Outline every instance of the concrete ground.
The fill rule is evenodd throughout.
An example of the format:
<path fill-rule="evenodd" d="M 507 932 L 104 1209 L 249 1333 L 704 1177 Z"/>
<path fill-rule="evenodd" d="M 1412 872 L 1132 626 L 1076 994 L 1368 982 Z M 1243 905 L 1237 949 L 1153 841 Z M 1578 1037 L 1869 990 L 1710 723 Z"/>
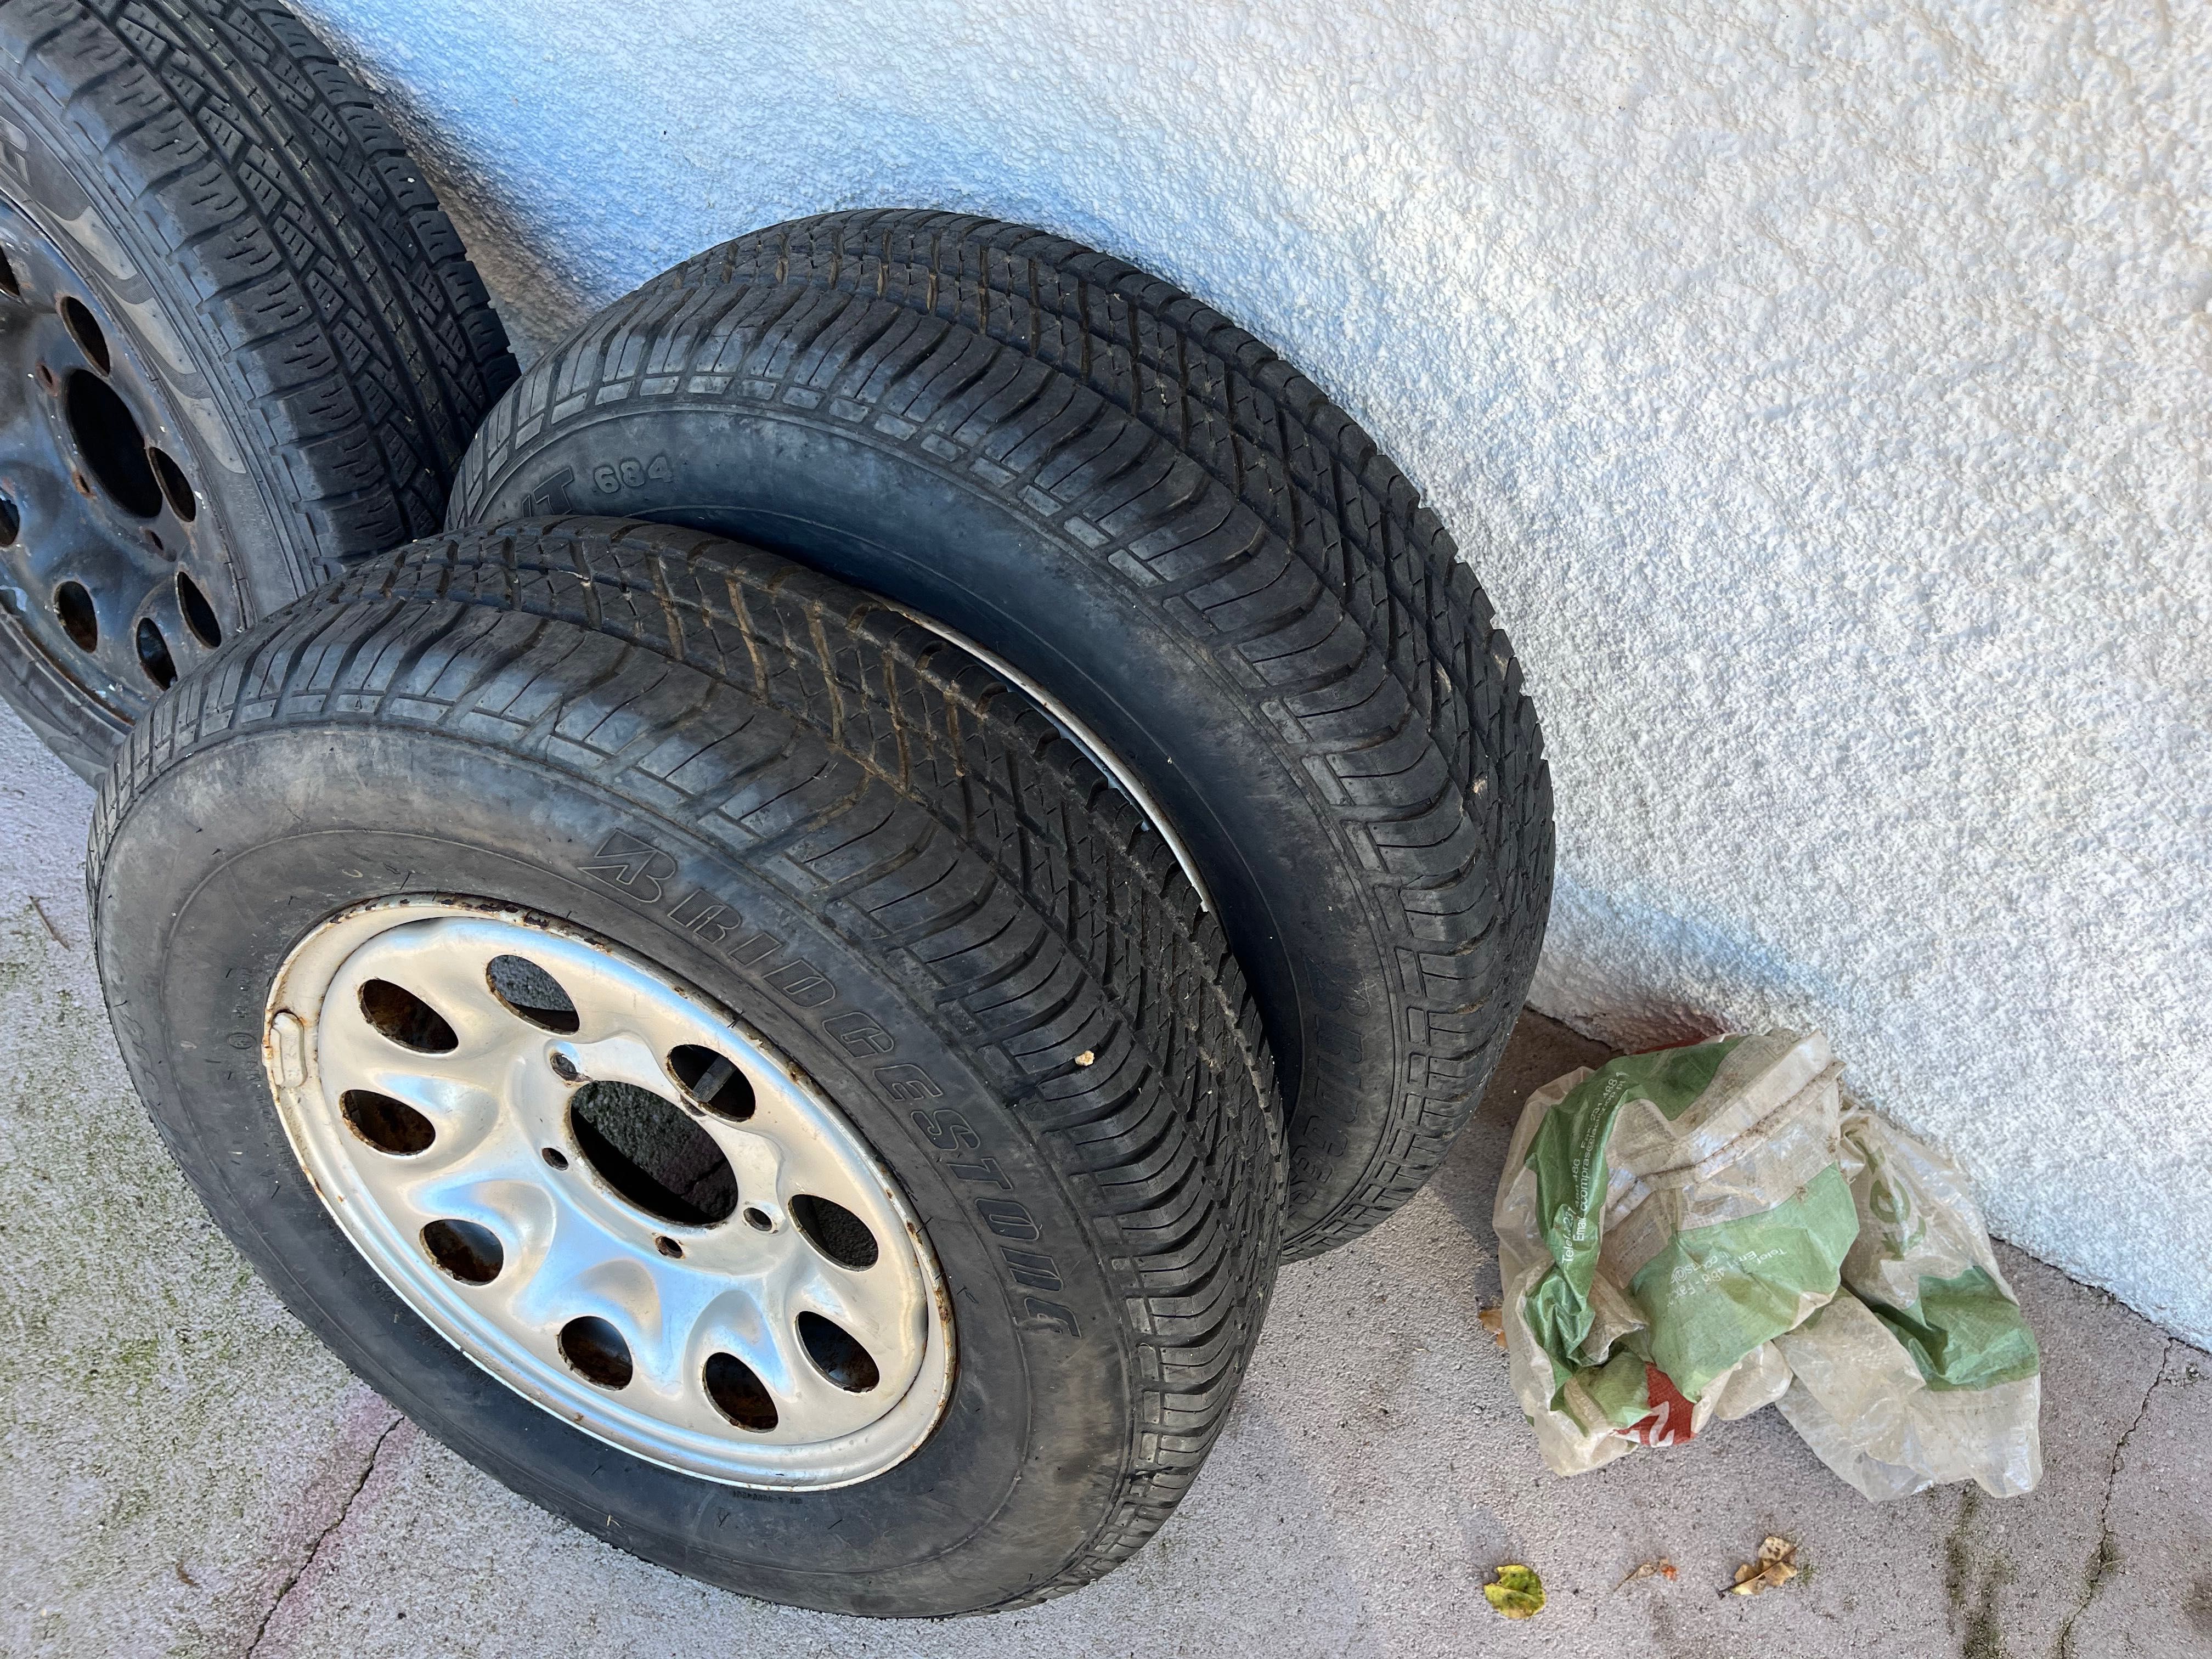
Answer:
<path fill-rule="evenodd" d="M 88 951 L 79 867 L 91 795 L 0 710 L 0 1655 L 1573 1655 L 2008 1659 L 2212 1655 L 2212 1358 L 2027 1256 L 2004 1257 L 2045 1348 L 2046 1481 L 2032 1498 L 2002 1502 L 1951 1487 L 1876 1508 L 1826 1474 L 1771 1411 L 1570 1482 L 1543 1471 L 1477 1310 L 1498 1296 L 1488 1209 L 1512 1116 L 1530 1087 L 1603 1052 L 1551 1022 L 1528 1016 L 1478 1120 L 1431 1186 L 1367 1241 L 1284 1272 L 1272 1321 L 1227 1431 L 1190 1500 L 1137 1559 L 1100 1583 L 1042 1607 L 996 1619 L 912 1626 L 793 1612 L 704 1588 L 621 1553 L 516 1498 L 398 1418 L 283 1312 L 214 1228 L 159 1147 L 112 1047 Z M 1770 1532 L 1797 1541 L 1805 1577 L 1756 1601 L 1718 1593 Z M 1534 1565 L 1551 1604 L 1525 1626 L 1498 1621 L 1479 1592 L 1493 1565 Z M 1672 1559 L 1679 1577 L 1620 1583 L 1640 1561 Z"/>

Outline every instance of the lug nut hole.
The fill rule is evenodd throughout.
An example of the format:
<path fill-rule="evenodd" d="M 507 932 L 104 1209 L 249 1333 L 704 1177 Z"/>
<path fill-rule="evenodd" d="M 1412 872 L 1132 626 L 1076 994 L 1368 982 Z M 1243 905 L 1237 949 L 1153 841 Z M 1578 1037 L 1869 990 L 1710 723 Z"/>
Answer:
<path fill-rule="evenodd" d="M 655 1248 L 658 1253 L 664 1257 L 673 1260 L 681 1260 L 684 1253 L 680 1243 L 665 1236 L 656 1236 L 654 1241 Z"/>
<path fill-rule="evenodd" d="M 544 1162 L 556 1170 L 567 1170 L 569 1161 L 566 1155 L 556 1148 L 550 1146 L 542 1149 L 541 1156 Z"/>

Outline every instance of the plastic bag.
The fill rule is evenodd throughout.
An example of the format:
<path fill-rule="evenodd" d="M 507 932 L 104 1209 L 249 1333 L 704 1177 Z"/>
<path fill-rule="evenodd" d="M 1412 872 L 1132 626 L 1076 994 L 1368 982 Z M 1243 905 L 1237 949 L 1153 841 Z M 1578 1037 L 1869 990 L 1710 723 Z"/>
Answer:
<path fill-rule="evenodd" d="M 2034 1341 L 1998 1269 L 1978 1211 L 1953 1165 L 1869 1112 L 1843 1108 L 1838 1066 L 1823 1036 L 1778 1031 L 1616 1060 L 1597 1072 L 1577 1071 L 1532 1095 L 1517 1127 L 1494 1209 L 1504 1286 L 1503 1319 L 1514 1386 L 1551 1468 L 1579 1474 L 1643 1445 L 1668 1446 L 1772 1402 L 1831 1468 L 1871 1498 L 1899 1496 L 1936 1481 L 1973 1478 L 1996 1494 L 2029 1491 L 2039 1477 L 2039 1379 Z"/>

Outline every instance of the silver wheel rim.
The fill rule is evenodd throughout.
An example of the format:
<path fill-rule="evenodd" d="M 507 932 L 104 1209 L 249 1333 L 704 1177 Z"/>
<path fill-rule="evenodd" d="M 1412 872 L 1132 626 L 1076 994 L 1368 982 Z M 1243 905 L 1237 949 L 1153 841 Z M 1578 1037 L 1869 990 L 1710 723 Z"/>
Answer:
<path fill-rule="evenodd" d="M 735 1014 L 618 947 L 532 915 L 447 901 L 390 900 L 351 911 L 319 927 L 292 951 L 271 990 L 265 1056 L 279 1113 L 296 1156 L 338 1227 L 400 1297 L 471 1360 L 519 1393 L 608 1444 L 667 1468 L 738 1486 L 824 1488 L 864 1481 L 897 1464 L 926 1440 L 948 1403 L 954 1367 L 949 1299 L 919 1223 L 867 1143 L 819 1090 Z"/>

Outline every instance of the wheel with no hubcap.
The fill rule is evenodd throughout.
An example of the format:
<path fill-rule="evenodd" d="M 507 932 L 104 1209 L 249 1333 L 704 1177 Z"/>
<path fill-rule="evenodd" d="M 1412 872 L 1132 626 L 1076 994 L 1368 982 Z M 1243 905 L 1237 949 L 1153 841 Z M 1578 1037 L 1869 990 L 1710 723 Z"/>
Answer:
<path fill-rule="evenodd" d="M 502 331 L 448 221 L 362 89 L 282 7 L 141 0 L 126 9 L 80 0 L 34 0 L 0 8 L 0 693 L 71 767 L 93 778 L 154 696 L 252 618 L 279 607 L 353 557 L 434 527 L 447 482 L 481 413 L 514 376 Z"/>
<path fill-rule="evenodd" d="M 484 532 L 401 550 L 222 647 L 157 703 L 104 793 L 94 845 L 96 938 L 116 1031 L 157 1124 L 216 1217 L 291 1308 L 391 1401 L 501 1480 L 628 1549 L 749 1594 L 843 1612 L 935 1615 L 1018 1605 L 1086 1583 L 1136 1549 L 1184 1492 L 1220 1426 L 1262 1319 L 1279 1243 L 1283 1169 L 1269 1057 L 1240 973 L 1168 845 L 1076 744 L 1018 689 L 888 605 L 761 550 L 668 527 L 574 521 Z"/>
<path fill-rule="evenodd" d="M 955 1353 L 944 1279 L 896 1182 L 846 1117 L 741 1018 L 645 960 L 544 919 L 419 897 L 371 903 L 323 922 L 294 949 L 269 994 L 276 1100 L 292 1150 L 348 1239 L 427 1323 L 511 1388 L 611 1445 L 669 1468 L 742 1485 L 811 1490 L 852 1484 L 896 1465 L 927 1437 L 949 1398 Z"/>

